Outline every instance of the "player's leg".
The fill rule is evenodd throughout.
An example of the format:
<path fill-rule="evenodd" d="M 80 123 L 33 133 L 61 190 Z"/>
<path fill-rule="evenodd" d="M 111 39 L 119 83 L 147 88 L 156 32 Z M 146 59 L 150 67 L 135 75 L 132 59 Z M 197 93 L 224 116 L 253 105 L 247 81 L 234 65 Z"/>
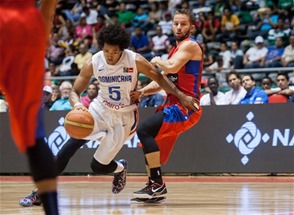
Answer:
<path fill-rule="evenodd" d="M 94 173 L 101 174 L 114 173 L 114 177 L 112 185 L 112 193 L 116 194 L 122 191 L 126 185 L 127 165 L 127 161 L 123 159 L 116 161 L 114 159 L 117 154 L 121 149 L 132 130 L 134 124 L 137 125 L 136 121 L 136 117 L 137 113 L 133 111 L 128 113 L 126 112 L 122 113 L 109 111 L 109 110 L 101 108 L 101 114 L 104 110 L 104 117 L 96 116 L 101 118 L 100 124 L 103 120 L 104 126 L 102 123 L 100 127 L 107 126 L 107 133 L 101 141 L 99 146 L 94 155 L 91 163 L 91 167 Z"/>
<path fill-rule="evenodd" d="M 38 189 L 38 193 L 43 204 L 44 209 L 46 214 L 54 215 L 58 214 L 57 187 L 57 182 L 56 178 L 57 174 L 57 166 L 53 155 L 48 145 L 44 140 L 45 134 L 45 130 L 44 128 L 42 111 L 40 111 L 38 115 L 38 120 L 35 145 L 31 146 L 27 148 L 27 154 L 32 175 L 34 181 Z"/>
<path fill-rule="evenodd" d="M 147 166 L 150 172 L 150 180 L 146 187 L 138 191 L 134 192 L 134 196 L 140 198 L 151 198 L 161 196 L 167 193 L 165 185 L 163 182 L 161 170 L 160 157 L 160 153 L 159 148 L 155 140 L 155 136 L 156 137 L 163 123 L 164 113 L 161 111 L 156 113 L 139 125 L 137 132 L 139 138 L 142 144 Z"/>
<path fill-rule="evenodd" d="M 70 159 L 75 153 L 78 150 L 89 140 L 85 140 L 70 138 L 63 146 L 59 151 L 57 155 L 56 154 L 57 170 L 57 175 L 58 175 L 63 172 Z M 34 189 L 31 194 L 23 198 L 19 201 L 19 204 L 26 207 L 36 205 L 40 206 L 43 202 L 40 197 L 38 189 Z"/>
<path fill-rule="evenodd" d="M 62 147 L 58 152 L 56 156 L 58 174 L 60 174 L 63 172 L 72 156 L 86 143 L 90 140 L 70 138 Z"/>

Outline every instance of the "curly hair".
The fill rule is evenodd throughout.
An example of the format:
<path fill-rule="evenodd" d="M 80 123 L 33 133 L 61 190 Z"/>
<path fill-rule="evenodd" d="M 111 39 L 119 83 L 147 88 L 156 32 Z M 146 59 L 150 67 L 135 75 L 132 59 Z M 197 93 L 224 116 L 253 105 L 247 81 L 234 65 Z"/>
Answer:
<path fill-rule="evenodd" d="M 121 51 L 129 47 L 130 43 L 130 35 L 126 30 L 122 28 L 118 25 L 114 25 L 110 24 L 102 29 L 98 36 L 98 45 L 101 50 L 106 42 L 107 43 L 113 45 L 118 45 Z"/>

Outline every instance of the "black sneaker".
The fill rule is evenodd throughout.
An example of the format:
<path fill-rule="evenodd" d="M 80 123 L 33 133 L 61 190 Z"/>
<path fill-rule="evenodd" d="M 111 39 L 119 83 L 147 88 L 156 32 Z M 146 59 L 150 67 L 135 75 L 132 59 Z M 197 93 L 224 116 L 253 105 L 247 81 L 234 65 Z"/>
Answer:
<path fill-rule="evenodd" d="M 112 192 L 115 194 L 117 194 L 123 190 L 126 184 L 127 167 L 127 161 L 123 159 L 119 160 L 119 162 L 123 164 L 124 168 L 124 170 L 118 173 L 114 173 L 114 177 L 112 187 Z"/>
<path fill-rule="evenodd" d="M 34 205 L 40 206 L 42 203 L 40 198 L 37 192 L 35 191 L 31 191 L 33 192 L 29 195 L 20 200 L 19 203 L 20 205 L 26 207 L 30 207 Z"/>
<path fill-rule="evenodd" d="M 167 191 L 166 187 L 164 183 L 163 184 L 159 184 L 153 181 L 146 186 L 146 187 L 140 190 L 133 193 L 133 196 L 137 198 L 143 198 L 151 199 L 157 197 L 163 197 L 167 192 Z"/>
<path fill-rule="evenodd" d="M 164 196 L 162 197 L 157 197 L 149 199 L 150 198 L 134 198 L 130 200 L 131 204 L 156 204 L 161 203 L 167 198 Z"/>

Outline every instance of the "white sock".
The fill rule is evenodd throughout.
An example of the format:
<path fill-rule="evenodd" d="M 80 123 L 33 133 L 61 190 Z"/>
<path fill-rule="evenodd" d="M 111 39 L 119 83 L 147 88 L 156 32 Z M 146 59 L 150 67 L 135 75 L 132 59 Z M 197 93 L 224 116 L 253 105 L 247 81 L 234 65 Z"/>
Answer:
<path fill-rule="evenodd" d="M 114 161 L 117 163 L 117 167 L 115 171 L 114 172 L 114 173 L 118 173 L 124 170 L 124 168 L 123 164 L 118 161 Z"/>

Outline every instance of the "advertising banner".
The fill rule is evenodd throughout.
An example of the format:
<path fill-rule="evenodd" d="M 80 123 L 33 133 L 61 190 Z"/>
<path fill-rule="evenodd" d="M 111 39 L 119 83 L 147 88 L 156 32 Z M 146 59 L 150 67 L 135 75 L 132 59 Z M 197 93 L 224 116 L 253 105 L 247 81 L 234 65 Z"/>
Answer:
<path fill-rule="evenodd" d="M 163 166 L 163 171 L 167 173 L 294 173 L 294 104 L 285 104 L 251 105 L 219 106 L 211 106 L 203 107 L 203 115 L 199 123 L 183 134 L 179 137 L 169 160 L 167 164 Z M 9 118 L 7 113 L 0 113 L 0 173 L 29 173 L 27 162 L 25 155 L 19 153 L 11 138 L 9 124 Z M 63 145 L 70 137 L 65 131 L 63 124 L 66 111 L 49 111 L 45 113 L 45 120 L 47 132 L 47 142 L 55 156 Z M 73 156 L 64 172 L 67 173 L 91 173 L 90 164 L 93 154 L 99 145 L 99 141 L 89 141 Z M 144 155 L 141 148 L 138 147 L 140 142 L 136 134 L 134 138 L 126 142 L 124 146 L 117 156 L 117 159 L 123 158 L 129 161 L 129 172 L 134 173 L 145 173 Z M 155 108 L 140 108 L 140 121 L 144 120 L 154 113 Z"/>

